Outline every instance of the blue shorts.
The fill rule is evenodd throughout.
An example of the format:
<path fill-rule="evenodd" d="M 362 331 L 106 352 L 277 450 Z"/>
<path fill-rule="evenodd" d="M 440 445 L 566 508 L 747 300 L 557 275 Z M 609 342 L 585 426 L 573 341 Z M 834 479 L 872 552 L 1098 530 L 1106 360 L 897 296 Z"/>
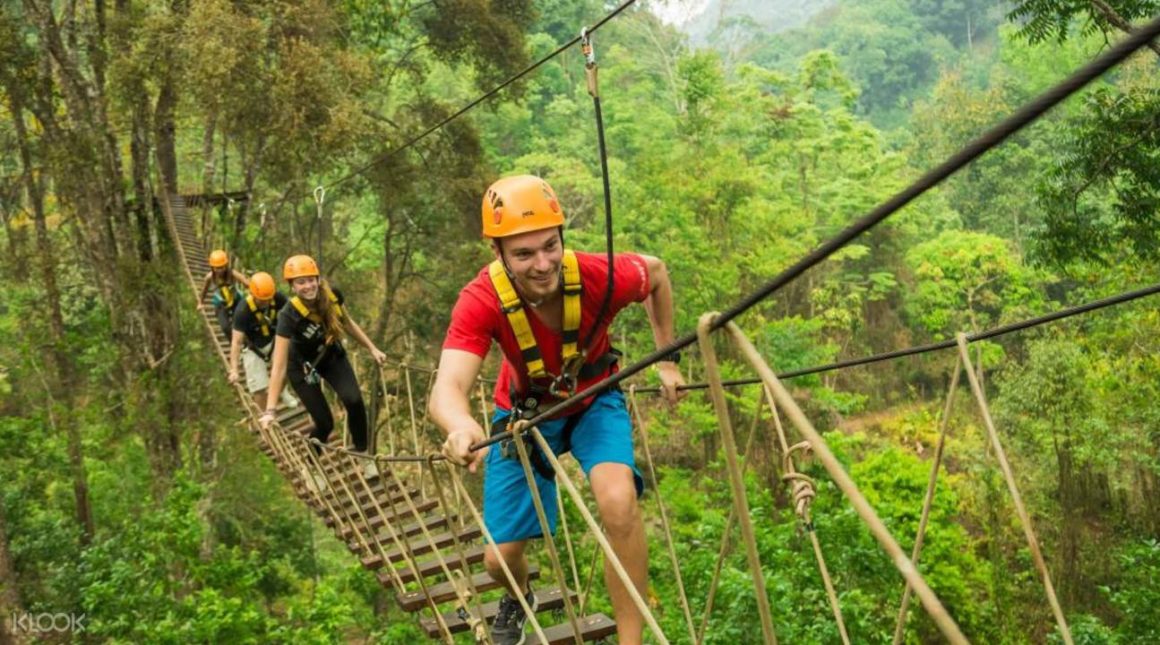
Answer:
<path fill-rule="evenodd" d="M 513 458 L 503 457 L 502 444 L 492 445 L 486 457 L 483 490 L 483 514 L 485 524 L 497 544 L 543 536 L 524 470 L 513 447 Z M 587 477 L 593 467 L 602 463 L 617 463 L 629 466 L 633 473 L 638 498 L 643 491 L 643 478 L 635 465 L 632 438 L 632 428 L 623 393 L 618 390 L 611 390 L 598 395 L 575 423 L 571 436 L 571 452 Z M 552 534 L 555 534 L 558 511 L 555 481 L 546 479 L 533 468 L 533 472 Z M 539 423 L 539 430 L 557 456 L 565 452 L 563 433 L 568 418 L 560 418 Z M 510 411 L 498 409 L 493 422 L 501 422 L 510 416 Z"/>

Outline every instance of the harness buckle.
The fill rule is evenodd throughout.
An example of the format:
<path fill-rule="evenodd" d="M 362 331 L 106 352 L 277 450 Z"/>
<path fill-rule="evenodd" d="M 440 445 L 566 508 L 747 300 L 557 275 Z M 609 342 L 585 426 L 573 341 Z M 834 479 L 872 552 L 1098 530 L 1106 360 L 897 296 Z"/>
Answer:
<path fill-rule="evenodd" d="M 506 459 L 518 459 L 518 450 L 514 444 L 514 439 L 506 439 L 500 443 L 500 448 L 501 456 Z"/>
<path fill-rule="evenodd" d="M 579 374 L 584 365 L 586 357 L 586 351 L 582 351 L 565 358 L 562 362 L 561 374 L 555 377 L 549 387 L 549 393 L 556 398 L 567 398 L 578 390 Z"/>
<path fill-rule="evenodd" d="M 304 361 L 303 365 L 305 373 L 305 382 L 310 385 L 316 385 L 320 383 L 321 377 L 313 365 L 309 362 Z"/>

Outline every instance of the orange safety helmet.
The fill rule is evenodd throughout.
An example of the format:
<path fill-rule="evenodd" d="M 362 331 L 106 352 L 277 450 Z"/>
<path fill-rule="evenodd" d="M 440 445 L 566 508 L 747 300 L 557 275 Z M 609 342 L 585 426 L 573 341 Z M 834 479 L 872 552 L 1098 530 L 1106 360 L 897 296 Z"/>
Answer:
<path fill-rule="evenodd" d="M 209 259 L 210 267 L 217 268 L 225 267 L 229 265 L 229 258 L 227 253 L 223 250 L 218 249 L 211 252 Z"/>
<path fill-rule="evenodd" d="M 285 261 L 283 269 L 283 279 L 289 282 L 299 277 L 320 276 L 318 267 L 314 259 L 307 255 L 296 255 L 290 257 Z"/>
<path fill-rule="evenodd" d="M 482 232 L 484 237 L 495 239 L 549 228 L 562 227 L 566 220 L 555 193 L 548 183 L 539 177 L 528 175 L 520 175 L 500 179 L 491 185 L 484 195 L 482 206 Z"/>
<path fill-rule="evenodd" d="M 274 278 L 268 273 L 264 272 L 257 272 L 250 277 L 249 289 L 254 298 L 260 300 L 270 300 L 274 298 L 276 290 Z"/>

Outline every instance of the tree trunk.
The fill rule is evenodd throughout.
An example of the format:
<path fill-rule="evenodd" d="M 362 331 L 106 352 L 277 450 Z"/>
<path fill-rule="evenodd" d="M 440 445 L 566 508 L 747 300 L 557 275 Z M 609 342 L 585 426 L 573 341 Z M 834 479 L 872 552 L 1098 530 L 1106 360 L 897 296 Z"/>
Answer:
<path fill-rule="evenodd" d="M 95 533 L 85 471 L 81 438 L 72 413 L 72 399 L 75 389 L 71 361 L 65 350 L 66 342 L 59 287 L 56 277 L 56 256 L 47 226 L 44 205 L 44 190 L 41 181 L 34 172 L 27 132 L 24 126 L 22 97 L 19 93 L 9 92 L 14 128 L 16 132 L 25 188 L 32 209 L 36 233 L 37 253 L 40 261 L 46 301 L 49 309 L 49 342 L 58 400 L 64 404 L 62 425 L 65 432 L 74 492 L 76 518 L 82 530 L 82 544 L 88 544 Z"/>
<path fill-rule="evenodd" d="M 24 612 L 20 597 L 9 552 L 6 522 L 6 509 L 0 506 L 0 645 L 11 643 L 21 643 L 25 641 L 18 632 L 15 625 L 10 623 L 10 617 Z"/>
<path fill-rule="evenodd" d="M 27 238 L 26 227 L 21 224 L 12 222 L 20 211 L 19 204 L 19 197 L 21 190 L 15 181 L 3 187 L 4 194 L 0 199 L 3 204 L 0 208 L 0 218 L 3 222 L 5 237 L 8 243 L 7 252 L 7 262 L 14 278 L 19 282 L 27 280 L 28 274 L 26 257 Z"/>
<path fill-rule="evenodd" d="M 150 149 L 148 115 L 148 99 L 142 92 L 140 100 L 134 109 L 132 135 L 130 147 L 131 155 L 132 183 L 136 205 L 134 209 L 138 259 L 144 263 L 150 262 L 155 255 L 153 247 L 153 234 L 150 215 L 152 210 L 153 198 L 149 180 L 149 153 Z"/>
<path fill-rule="evenodd" d="M 1133 34 L 1135 30 L 1130 23 L 1121 16 L 1108 4 L 1103 0 L 1091 0 L 1091 4 L 1109 23 L 1127 34 Z M 1160 45 L 1153 41 L 1147 45 L 1160 57 Z"/>
<path fill-rule="evenodd" d="M 1079 561 L 1080 534 L 1082 526 L 1082 492 L 1078 490 L 1074 461 L 1069 438 L 1065 437 L 1062 444 L 1056 446 L 1058 473 L 1058 496 L 1063 518 L 1060 542 L 1060 556 L 1062 560 L 1062 573 L 1059 577 L 1060 595 L 1064 606 L 1075 606 L 1082 583 L 1082 573 Z"/>
<path fill-rule="evenodd" d="M 170 195 L 178 195 L 178 170 L 177 165 L 175 113 L 177 97 L 172 78 L 167 77 L 162 83 L 155 106 L 154 115 L 155 154 L 161 179 Z"/>
<path fill-rule="evenodd" d="M 68 11 L 59 25 L 50 4 L 41 0 L 25 0 L 30 26 L 37 30 L 38 52 L 37 116 L 45 123 L 45 140 L 62 152 L 47 159 L 61 205 L 74 210 L 77 216 L 70 219 L 77 232 L 78 248 L 100 279 L 94 282 L 109 313 L 113 338 L 118 346 L 120 376 L 132 398 L 139 387 L 143 405 L 162 407 L 167 403 L 167 390 L 150 390 L 139 384 L 142 373 L 160 367 L 173 343 L 176 320 L 173 305 L 152 290 L 137 288 L 142 276 L 162 271 L 152 247 L 152 228 L 149 211 L 153 207 L 148 173 L 150 104 L 144 87 L 127 94 L 133 100 L 130 185 L 139 207 L 136 219 L 130 218 L 120 144 L 110 122 L 109 103 L 104 80 L 104 52 L 107 47 L 103 3 L 95 7 L 97 26 L 83 20 L 78 26 Z M 149 457 L 160 466 L 153 472 L 161 482 L 167 481 L 178 453 L 170 441 L 150 442 L 148 435 L 156 432 L 154 428 L 143 428 L 148 446 L 159 451 Z M 65 421 L 66 438 L 76 443 L 69 450 L 78 494 L 88 494 L 83 484 L 83 455 L 78 437 Z M 79 49 L 74 34 L 79 31 L 85 36 L 87 49 Z M 128 3 L 117 1 L 118 11 L 127 11 Z M 72 389 L 67 380 L 60 390 L 67 393 Z M 68 126 L 55 126 L 57 118 Z"/>
<path fill-rule="evenodd" d="M 216 113 L 211 113 L 206 124 L 202 145 L 202 157 L 204 161 L 202 180 L 202 193 L 208 195 L 214 192 L 214 183 L 216 168 L 214 154 L 214 141 L 217 117 Z"/>

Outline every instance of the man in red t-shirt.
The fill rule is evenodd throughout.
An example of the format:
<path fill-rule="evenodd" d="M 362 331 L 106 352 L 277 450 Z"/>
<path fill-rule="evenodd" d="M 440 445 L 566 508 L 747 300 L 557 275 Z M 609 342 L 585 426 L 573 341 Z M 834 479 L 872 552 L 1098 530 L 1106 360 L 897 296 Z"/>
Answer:
<path fill-rule="evenodd" d="M 609 268 L 606 255 L 566 252 L 563 240 L 564 215 L 552 188 L 540 178 L 526 175 L 500 179 L 488 189 L 482 204 L 483 236 L 490 238 L 497 261 L 486 267 L 462 290 L 453 312 L 429 406 L 432 419 L 449 434 L 442 451 L 448 458 L 474 472 L 484 463 L 484 522 L 498 544 L 500 554 L 519 582 L 519 591 L 534 610 L 536 597 L 527 584 L 526 539 L 543 536 L 517 450 L 501 441 L 496 450 L 472 451 L 470 447 L 486 438 L 483 428 L 473 415 L 468 397 L 494 339 L 504 355 L 495 394 L 496 414 L 493 432 L 502 432 L 511 418 L 530 418 L 536 412 L 607 377 L 616 368 L 607 330 L 616 313 L 633 302 L 644 302 L 657 348 L 673 342 L 673 291 L 663 262 L 655 257 L 626 253 L 613 256 L 613 293 L 607 294 Z M 555 453 L 572 452 L 588 478 L 611 545 L 643 597 L 647 581 L 647 544 L 637 499 L 644 483 L 634 464 L 630 420 L 621 391 L 612 388 L 537 426 Z M 508 588 L 493 626 L 493 641 L 502 644 L 523 643 L 526 617 L 493 549 L 486 550 L 485 565 L 493 578 Z M 606 562 L 605 577 L 614 608 L 620 644 L 641 643 L 643 619 L 617 575 Z M 529 443 L 544 509 L 554 533 L 556 514 L 554 474 L 533 443 Z M 674 403 L 682 380 L 675 353 L 657 365 L 666 398 Z"/>

